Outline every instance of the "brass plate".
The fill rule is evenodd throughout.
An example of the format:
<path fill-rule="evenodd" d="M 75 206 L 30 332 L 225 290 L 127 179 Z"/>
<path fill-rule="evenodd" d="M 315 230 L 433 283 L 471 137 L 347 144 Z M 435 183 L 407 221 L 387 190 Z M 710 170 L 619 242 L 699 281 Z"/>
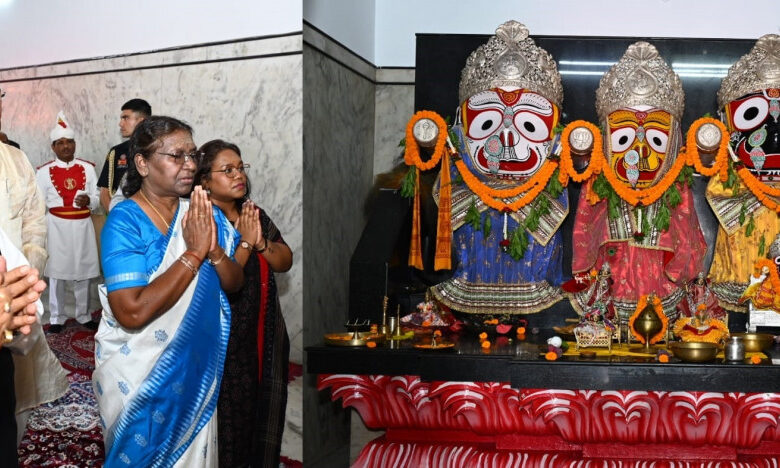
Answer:
<path fill-rule="evenodd" d="M 413 348 L 428 350 L 433 350 L 448 349 L 454 347 L 454 342 L 439 342 L 434 348 L 430 343 L 426 344 L 415 344 Z"/>
<path fill-rule="evenodd" d="M 688 362 L 704 362 L 711 361 L 715 359 L 719 350 L 718 346 L 712 343 L 702 342 L 673 342 L 669 347 L 674 355 L 674 356 L 683 361 Z"/>
<path fill-rule="evenodd" d="M 385 335 L 381 334 L 372 334 L 369 332 L 362 332 L 358 333 L 358 338 L 354 339 L 353 333 L 349 332 L 344 332 L 342 333 L 330 333 L 324 335 L 324 341 L 326 345 L 352 347 L 357 347 L 364 346 L 367 342 L 372 341 L 378 343 L 383 343 L 385 340 Z"/>
<path fill-rule="evenodd" d="M 742 337 L 746 352 L 762 352 L 770 349 L 774 340 L 774 336 L 766 333 L 732 333 L 731 336 L 737 336 Z"/>

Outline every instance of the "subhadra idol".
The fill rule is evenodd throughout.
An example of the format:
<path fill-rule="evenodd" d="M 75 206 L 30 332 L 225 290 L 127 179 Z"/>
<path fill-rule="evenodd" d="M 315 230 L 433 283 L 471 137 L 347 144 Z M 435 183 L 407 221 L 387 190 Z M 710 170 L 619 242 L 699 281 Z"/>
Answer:
<path fill-rule="evenodd" d="M 640 296 L 653 294 L 661 300 L 665 315 L 676 316 L 675 306 L 685 295 L 682 287 L 701 272 L 706 245 L 700 229 L 689 185 L 692 170 L 685 165 L 685 155 L 678 156 L 681 140 L 680 119 L 683 113 L 684 97 L 681 81 L 650 43 L 638 42 L 631 45 L 620 60 L 601 78 L 596 94 L 596 107 L 605 134 L 603 141 L 597 127 L 582 121 L 569 124 L 563 134 L 564 141 L 571 141 L 570 127 L 588 126 L 594 141 L 590 164 L 582 179 L 588 178 L 582 189 L 573 229 L 573 280 L 564 285 L 574 307 L 582 314 L 590 297 L 591 271 L 599 271 L 608 262 L 613 282 L 612 301 L 622 321 L 635 312 Z M 562 164 L 569 160 L 566 147 L 562 155 Z"/>
<path fill-rule="evenodd" d="M 439 301 L 456 311 L 470 314 L 510 316 L 541 311 L 563 298 L 558 288 L 562 280 L 562 248 L 559 227 L 568 213 L 567 193 L 558 180 L 557 162 L 549 158 L 563 94 L 560 76 L 550 54 L 535 44 L 524 25 L 510 20 L 497 28 L 495 35 L 470 55 L 462 72 L 459 88 L 460 104 L 452 130 L 457 150 L 451 167 L 444 168 L 433 193 L 440 204 L 445 186 L 445 170 L 452 173 L 451 202 L 452 244 L 458 258 L 453 277 L 433 287 L 433 293 Z"/>
<path fill-rule="evenodd" d="M 718 92 L 718 103 L 722 117 L 730 134 L 729 148 L 728 178 L 712 177 L 707 188 L 707 199 L 720 222 L 712 265 L 709 276 L 713 289 L 722 307 L 734 311 L 746 312 L 746 305 L 739 300 L 748 285 L 756 261 L 765 258 L 769 248 L 780 231 L 780 204 L 780 109 L 780 35 L 770 34 L 760 38 L 752 50 L 731 67 Z"/>

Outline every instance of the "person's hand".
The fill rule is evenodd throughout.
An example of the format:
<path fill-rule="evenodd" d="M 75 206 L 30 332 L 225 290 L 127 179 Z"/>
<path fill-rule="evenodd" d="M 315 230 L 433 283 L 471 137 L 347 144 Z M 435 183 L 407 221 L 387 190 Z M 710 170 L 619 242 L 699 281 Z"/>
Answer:
<path fill-rule="evenodd" d="M 213 250 L 216 243 L 216 228 L 213 216 L 211 204 L 206 193 L 201 186 L 196 186 L 193 191 L 190 197 L 190 206 L 182 221 L 184 239 L 188 250 L 193 252 L 201 259 L 205 258 L 208 253 Z"/>
<path fill-rule="evenodd" d="M 251 200 L 247 200 L 242 206 L 241 212 L 235 226 L 241 235 L 241 239 L 246 241 L 251 245 L 256 245 L 259 240 L 261 233 L 261 228 L 259 220 L 259 213 L 254 204 Z"/>
<path fill-rule="evenodd" d="M 74 199 L 74 204 L 79 208 L 83 208 L 88 207 L 90 203 L 90 199 L 88 195 L 84 194 L 78 194 Z"/>
<path fill-rule="evenodd" d="M 18 331 L 24 334 L 30 334 L 30 327 L 37 319 L 37 313 L 36 302 L 47 285 L 39 278 L 37 270 L 28 266 L 17 267 L 10 271 L 6 271 L 6 263 L 4 258 L 0 255 L 0 343 L 5 336 L 7 331 Z"/>

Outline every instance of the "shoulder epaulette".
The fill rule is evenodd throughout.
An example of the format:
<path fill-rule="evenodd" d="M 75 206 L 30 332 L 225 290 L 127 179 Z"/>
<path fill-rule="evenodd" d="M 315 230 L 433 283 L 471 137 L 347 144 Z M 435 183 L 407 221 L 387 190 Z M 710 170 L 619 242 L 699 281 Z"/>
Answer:
<path fill-rule="evenodd" d="M 91 165 L 94 167 L 95 167 L 95 163 L 91 162 L 93 161 L 86 160 L 79 158 L 74 158 L 77 159 L 79 161 L 90 164 Z"/>
<path fill-rule="evenodd" d="M 39 170 L 46 166 L 51 164 L 55 162 L 55 160 L 53 159 L 37 167 L 36 170 Z"/>

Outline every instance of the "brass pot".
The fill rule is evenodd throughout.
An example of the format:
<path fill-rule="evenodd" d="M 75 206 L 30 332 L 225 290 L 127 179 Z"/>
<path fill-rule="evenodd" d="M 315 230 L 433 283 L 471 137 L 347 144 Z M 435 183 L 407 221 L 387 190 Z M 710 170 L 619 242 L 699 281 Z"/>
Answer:
<path fill-rule="evenodd" d="M 732 333 L 731 336 L 737 336 L 742 337 L 746 352 L 760 352 L 769 350 L 773 343 L 774 339 L 773 335 L 765 333 Z"/>
<path fill-rule="evenodd" d="M 663 323 L 648 299 L 648 304 L 640 314 L 633 322 L 633 330 L 645 338 L 645 342 L 644 347 L 646 352 L 650 352 L 650 339 L 662 329 Z"/>
<path fill-rule="evenodd" d="M 674 356 L 683 361 L 688 362 L 706 362 L 715 359 L 719 349 L 717 345 L 713 343 L 703 342 L 674 342 L 669 346 Z"/>

